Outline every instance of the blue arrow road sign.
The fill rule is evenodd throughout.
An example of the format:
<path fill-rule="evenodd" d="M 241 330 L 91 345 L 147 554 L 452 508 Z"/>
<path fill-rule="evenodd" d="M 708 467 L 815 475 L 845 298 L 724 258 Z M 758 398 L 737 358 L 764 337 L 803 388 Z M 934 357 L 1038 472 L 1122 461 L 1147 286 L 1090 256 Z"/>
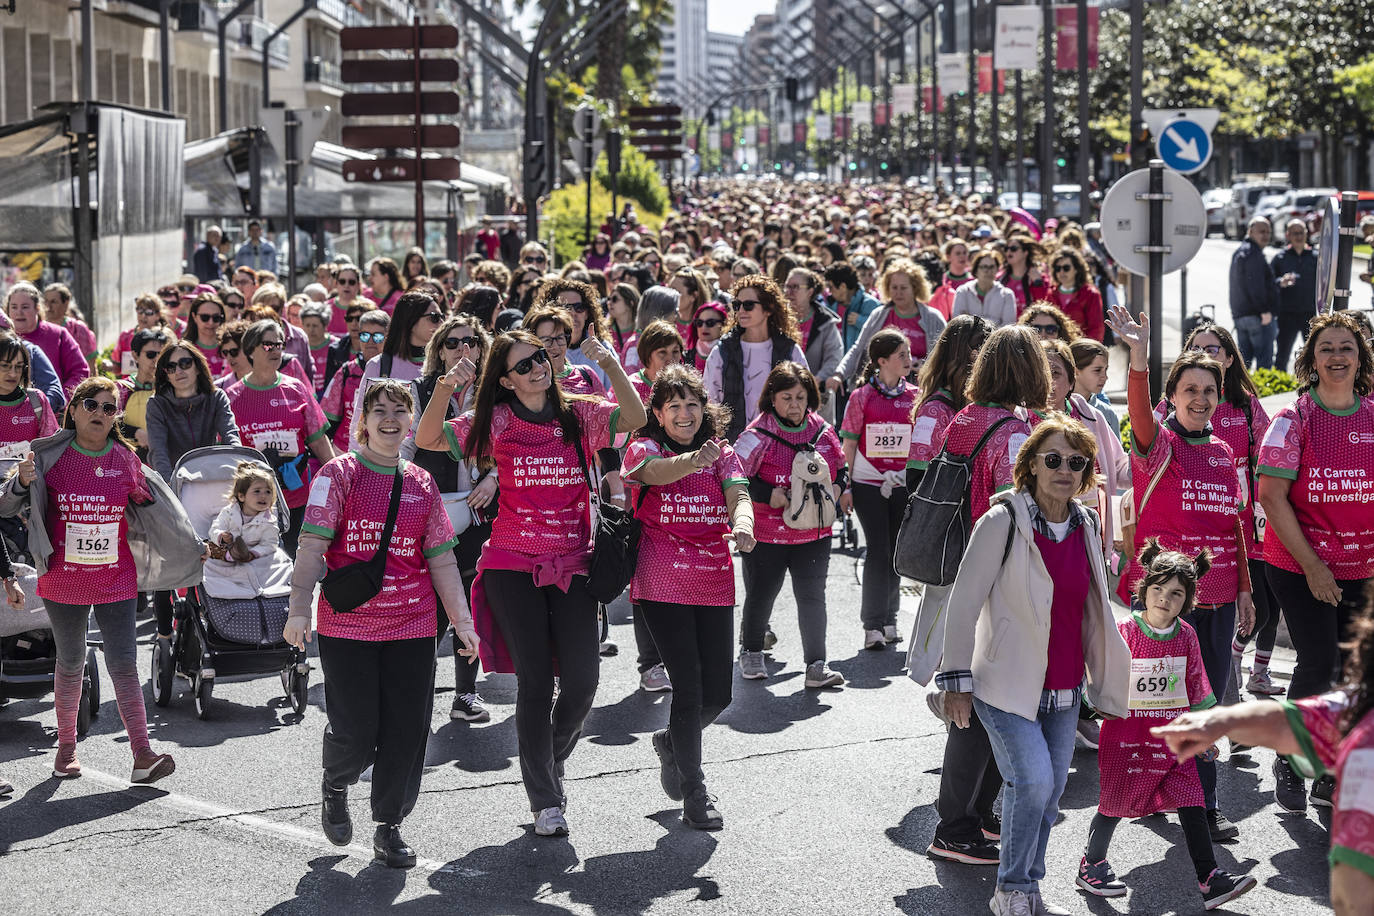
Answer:
<path fill-rule="evenodd" d="M 1156 147 L 1158 154 L 1167 167 L 1182 174 L 1190 174 L 1199 170 L 1206 164 L 1212 154 L 1212 140 L 1208 131 L 1196 122 L 1182 117 L 1168 120 L 1156 139 Z"/>

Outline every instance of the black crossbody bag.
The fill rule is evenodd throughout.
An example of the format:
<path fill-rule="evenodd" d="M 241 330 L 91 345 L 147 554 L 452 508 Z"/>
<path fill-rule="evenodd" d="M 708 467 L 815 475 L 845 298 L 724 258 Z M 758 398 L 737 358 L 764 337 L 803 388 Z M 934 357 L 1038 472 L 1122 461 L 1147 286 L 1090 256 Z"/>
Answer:
<path fill-rule="evenodd" d="M 588 462 L 579 437 L 573 441 L 592 502 L 597 511 L 597 517 L 586 590 L 601 604 L 609 604 L 621 595 L 632 579 L 636 568 L 641 529 L 641 524 L 635 514 L 643 502 L 649 488 L 647 484 L 642 485 L 634 512 L 601 500 L 592 481 L 592 468 Z"/>
<path fill-rule="evenodd" d="M 377 549 L 373 557 L 367 560 L 354 562 L 327 572 L 321 581 L 322 594 L 336 613 L 349 613 L 371 600 L 381 591 L 385 576 L 388 548 L 398 514 L 403 482 L 403 466 L 399 461 L 391 491 L 388 511 Z"/>

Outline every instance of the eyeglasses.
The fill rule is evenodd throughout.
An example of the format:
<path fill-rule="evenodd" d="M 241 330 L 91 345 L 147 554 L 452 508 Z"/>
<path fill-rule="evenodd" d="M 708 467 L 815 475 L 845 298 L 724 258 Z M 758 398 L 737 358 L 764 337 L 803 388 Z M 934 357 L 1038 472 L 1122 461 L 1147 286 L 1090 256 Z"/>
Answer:
<path fill-rule="evenodd" d="M 195 361 L 191 356 L 186 356 L 178 359 L 169 359 L 165 370 L 169 373 L 175 370 L 189 371 L 195 366 Z"/>
<path fill-rule="evenodd" d="M 565 334 L 559 334 L 561 335 L 542 336 L 539 338 L 547 347 L 566 346 L 569 341 L 569 335 Z"/>
<path fill-rule="evenodd" d="M 358 321 L 362 317 L 363 311 L 352 311 L 347 313 L 346 314 L 345 319 L 346 323 L 353 323 Z"/>
<path fill-rule="evenodd" d="M 233 348 L 222 348 L 218 351 L 220 356 L 225 359 L 233 359 L 238 357 L 241 351 L 237 346 Z"/>
<path fill-rule="evenodd" d="M 356 286 L 360 284 L 360 279 L 355 277 L 350 279 L 340 278 L 337 281 L 338 285 L 345 286 Z"/>
<path fill-rule="evenodd" d="M 693 324 L 697 328 L 714 328 L 724 324 L 723 320 L 719 319 L 710 318 L 708 319 L 696 319 Z"/>
<path fill-rule="evenodd" d="M 521 259 L 523 264 L 543 264 L 547 263 L 547 257 L 540 255 L 528 255 Z"/>
<path fill-rule="evenodd" d="M 1081 472 L 1087 465 L 1088 459 L 1081 455 L 1074 455 L 1066 458 L 1055 452 L 1042 453 L 1038 455 L 1048 470 L 1058 470 L 1066 460 L 1069 468 L 1074 473 Z"/>
<path fill-rule="evenodd" d="M 433 311 L 431 312 L 427 312 L 421 317 L 423 317 L 433 323 L 438 324 L 443 320 L 443 313 L 438 311 Z"/>
<path fill-rule="evenodd" d="M 271 352 L 280 351 L 283 347 L 283 342 L 274 342 L 264 341 L 259 344 L 260 348 Z"/>
<path fill-rule="evenodd" d="M 1058 264 L 1053 267 L 1054 272 L 1058 273 L 1074 271 L 1074 266 L 1070 263 L 1066 263 L 1062 264 Z"/>
<path fill-rule="evenodd" d="M 225 307 L 232 310 L 242 310 L 245 304 L 241 301 L 227 300 L 223 300 Z"/>
<path fill-rule="evenodd" d="M 1047 337 L 1058 337 L 1061 332 L 1057 324 L 1047 324 L 1031 323 L 1029 326 L 1042 336 Z"/>
<path fill-rule="evenodd" d="M 736 303 L 739 309 L 748 312 L 753 311 L 755 307 L 758 307 L 762 305 L 761 300 L 736 300 Z"/>
<path fill-rule="evenodd" d="M 232 285 L 236 287 L 251 286 L 255 284 L 255 281 L 246 277 L 241 277 L 233 280 Z"/>
<path fill-rule="evenodd" d="M 507 375 L 511 372 L 524 376 L 530 374 L 535 364 L 547 364 L 549 360 L 547 353 L 541 349 L 522 359 L 506 370 Z"/>
<path fill-rule="evenodd" d="M 1190 347 L 1191 352 L 1203 352 L 1210 356 L 1215 357 L 1219 356 L 1223 349 L 1221 345 L 1195 345 Z"/>
<path fill-rule="evenodd" d="M 136 311 L 138 315 L 147 317 L 157 315 L 158 311 L 154 309 L 141 308 Z"/>
<path fill-rule="evenodd" d="M 177 287 L 178 291 L 183 294 L 189 295 L 194 293 L 196 287 L 182 285 Z"/>
<path fill-rule="evenodd" d="M 449 337 L 444 340 L 443 345 L 446 350 L 455 350 L 461 347 L 472 347 L 476 338 L 472 335 L 467 336 Z"/>
<path fill-rule="evenodd" d="M 225 322 L 225 315 L 218 313 L 197 313 L 196 318 L 201 321 L 218 324 Z"/>
<path fill-rule="evenodd" d="M 383 343 L 386 337 L 386 332 L 362 332 L 358 335 L 360 343 Z"/>
<path fill-rule="evenodd" d="M 80 406 L 86 411 L 90 413 L 94 413 L 98 411 L 109 417 L 115 416 L 118 412 L 118 408 L 115 403 L 97 401 L 95 398 L 87 397 L 80 402 Z"/>

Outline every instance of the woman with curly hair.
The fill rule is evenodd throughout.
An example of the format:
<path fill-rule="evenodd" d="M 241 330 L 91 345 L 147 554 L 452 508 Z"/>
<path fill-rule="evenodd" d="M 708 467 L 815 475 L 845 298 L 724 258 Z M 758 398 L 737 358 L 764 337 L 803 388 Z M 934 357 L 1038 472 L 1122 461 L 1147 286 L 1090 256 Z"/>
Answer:
<path fill-rule="evenodd" d="M 800 345 L 800 331 L 777 283 L 765 275 L 755 274 L 738 281 L 731 292 L 732 302 L 737 308 L 718 344 L 707 358 L 703 375 L 711 400 L 728 407 L 732 415 L 724 438 L 733 443 L 758 412 L 759 398 L 770 370 L 780 362 L 791 361 L 805 367 L 807 363 Z"/>
<path fill-rule="evenodd" d="M 903 332 L 907 337 L 914 366 L 919 367 L 947 324 L 942 315 L 927 304 L 931 295 L 930 285 L 924 270 L 908 257 L 896 257 L 885 267 L 880 282 L 880 292 L 884 305 L 870 314 L 853 346 L 849 348 L 834 374 L 826 383 L 830 391 L 838 390 L 842 380 L 858 382 L 858 374 L 866 358 L 869 340 L 882 328 L 893 327 Z"/>
<path fill-rule="evenodd" d="M 1039 335 L 1041 339 L 1058 339 L 1070 344 L 1084 336 L 1083 331 L 1079 324 L 1049 301 L 1035 302 L 1018 316 L 1017 323 L 1028 326 Z"/>
<path fill-rule="evenodd" d="M 567 358 L 569 363 L 586 367 L 597 376 L 603 390 L 609 389 L 609 378 L 603 370 L 584 356 L 580 350 L 583 340 L 590 336 L 609 349 L 618 360 L 614 345 L 606 329 L 606 324 L 600 305 L 600 299 L 594 287 L 589 283 L 569 278 L 553 277 L 539 286 L 533 297 L 533 306 L 555 305 L 571 313 L 573 324 L 567 347 Z"/>

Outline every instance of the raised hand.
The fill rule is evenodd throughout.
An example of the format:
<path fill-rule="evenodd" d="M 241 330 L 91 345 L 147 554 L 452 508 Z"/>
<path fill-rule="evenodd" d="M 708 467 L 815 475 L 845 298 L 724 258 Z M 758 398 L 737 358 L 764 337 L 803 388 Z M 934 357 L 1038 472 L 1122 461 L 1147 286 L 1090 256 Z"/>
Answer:
<path fill-rule="evenodd" d="M 579 348 L 582 354 L 591 362 L 599 365 L 602 361 L 611 357 L 611 351 L 591 334 L 587 334 Z"/>
<path fill-rule="evenodd" d="M 439 383 L 452 390 L 463 390 L 471 384 L 476 375 L 476 368 L 474 362 L 469 357 L 462 357 L 445 373 Z"/>
<path fill-rule="evenodd" d="M 693 454 L 691 462 L 697 468 L 709 467 L 720 457 L 721 451 L 719 440 L 711 439 L 705 442 Z"/>
<path fill-rule="evenodd" d="M 1119 339 L 1130 349 L 1132 367 L 1138 371 L 1147 368 L 1150 333 L 1149 318 L 1144 312 L 1140 313 L 1138 320 L 1133 319 L 1127 309 L 1121 306 L 1113 306 L 1105 321 Z"/>
<path fill-rule="evenodd" d="M 37 477 L 34 452 L 30 451 L 24 459 L 19 464 L 17 468 L 18 477 L 20 484 L 26 488 L 30 486 Z"/>

